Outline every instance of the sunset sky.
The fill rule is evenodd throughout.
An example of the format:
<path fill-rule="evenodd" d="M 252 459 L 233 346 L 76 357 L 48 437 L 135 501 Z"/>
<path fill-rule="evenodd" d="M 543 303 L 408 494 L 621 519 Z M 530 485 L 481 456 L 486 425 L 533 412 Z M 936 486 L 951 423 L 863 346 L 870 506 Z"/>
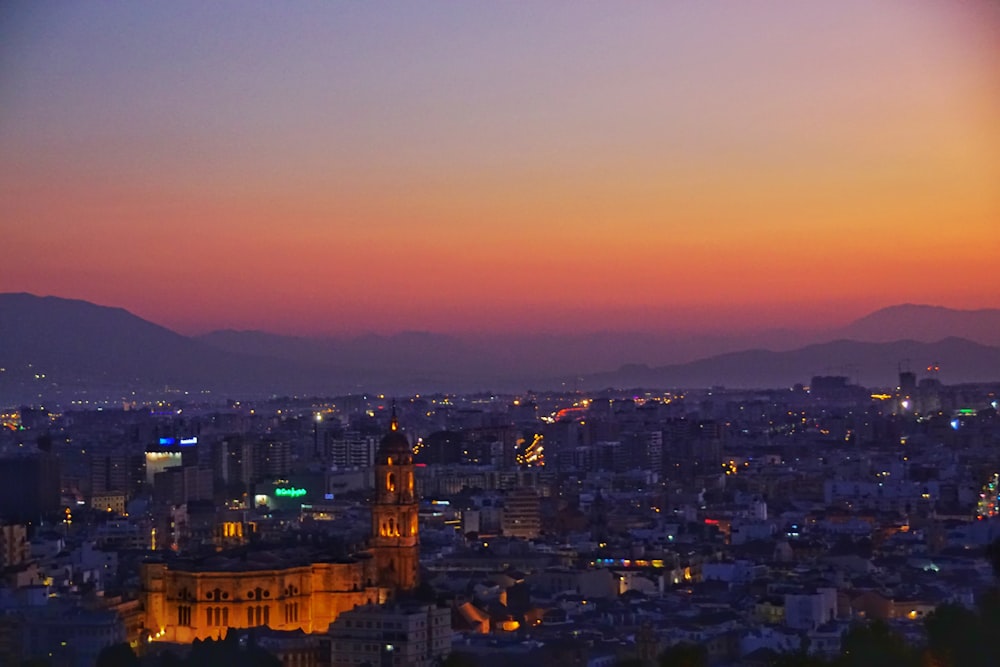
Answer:
<path fill-rule="evenodd" d="M 829 326 L 896 302 L 929 303 L 961 308 L 1000 307 L 1000 3 L 990 1 L 852 0 L 789 2 L 4 2 L 0 11 L 0 290 L 51 294 L 118 306 L 186 334 L 230 327 L 296 333 L 660 330 Z"/>

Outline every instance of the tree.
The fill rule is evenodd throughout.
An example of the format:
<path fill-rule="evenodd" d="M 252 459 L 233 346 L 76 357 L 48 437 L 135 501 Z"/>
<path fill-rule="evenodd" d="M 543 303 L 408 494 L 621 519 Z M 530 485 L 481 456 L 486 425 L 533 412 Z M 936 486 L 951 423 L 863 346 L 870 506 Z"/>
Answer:
<path fill-rule="evenodd" d="M 882 620 L 875 620 L 868 623 L 854 624 L 844 635 L 841 646 L 841 654 L 834 664 L 840 667 L 866 667 L 870 665 L 891 665 L 901 667 L 919 664 L 919 655 L 914 649 L 907 645 L 903 637 L 894 631 Z"/>
<path fill-rule="evenodd" d="M 830 667 L 831 663 L 821 657 L 810 654 L 804 651 L 797 651 L 795 652 L 782 654 L 773 662 L 773 667 Z"/>
<path fill-rule="evenodd" d="M 994 576 L 1000 579 L 1000 538 L 996 538 L 986 549 L 986 557 L 992 568 L 994 573 Z"/>
<path fill-rule="evenodd" d="M 192 643 L 190 651 L 186 657 L 181 659 L 168 652 L 161 656 L 158 667 L 215 667 L 223 665 L 227 667 L 281 667 L 281 663 L 276 657 L 260 647 L 255 646 L 241 647 L 236 633 L 230 631 L 225 638 L 217 640 L 213 639 L 196 640 Z"/>
<path fill-rule="evenodd" d="M 98 655 L 96 663 L 96 667 L 139 667 L 140 661 L 131 648 L 127 643 L 119 643 L 104 648 Z"/>
<path fill-rule="evenodd" d="M 995 657 L 989 650 L 989 643 L 981 614 L 955 604 L 945 604 L 939 606 L 926 618 L 925 625 L 927 636 L 927 649 L 930 659 L 936 664 L 953 667 L 984 667 L 995 664 Z"/>
<path fill-rule="evenodd" d="M 437 593 L 433 586 L 428 581 L 421 581 L 412 593 L 413 598 L 424 603 L 434 603 L 437 599 Z"/>
<path fill-rule="evenodd" d="M 614 663 L 614 667 L 646 667 L 647 663 L 639 658 L 627 658 L 625 659 L 621 659 Z"/>
<path fill-rule="evenodd" d="M 682 642 L 668 648 L 661 653 L 658 660 L 660 667 L 707 667 L 708 663 L 707 652 L 705 647 L 689 643 Z"/>
<path fill-rule="evenodd" d="M 450 652 L 441 662 L 442 667 L 476 667 L 477 664 L 475 660 L 470 654 L 457 651 Z"/>
<path fill-rule="evenodd" d="M 157 667 L 182 667 L 183 662 L 172 650 L 167 650 L 159 654 L 158 662 L 156 663 Z"/>

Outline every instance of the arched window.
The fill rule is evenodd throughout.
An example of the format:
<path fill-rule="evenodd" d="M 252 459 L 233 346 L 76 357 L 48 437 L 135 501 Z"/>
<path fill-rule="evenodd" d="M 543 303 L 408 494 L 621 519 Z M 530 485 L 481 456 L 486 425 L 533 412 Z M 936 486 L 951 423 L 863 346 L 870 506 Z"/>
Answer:
<path fill-rule="evenodd" d="M 392 493 L 396 491 L 396 480 L 395 473 L 390 472 L 387 476 L 386 483 L 386 490 Z"/>

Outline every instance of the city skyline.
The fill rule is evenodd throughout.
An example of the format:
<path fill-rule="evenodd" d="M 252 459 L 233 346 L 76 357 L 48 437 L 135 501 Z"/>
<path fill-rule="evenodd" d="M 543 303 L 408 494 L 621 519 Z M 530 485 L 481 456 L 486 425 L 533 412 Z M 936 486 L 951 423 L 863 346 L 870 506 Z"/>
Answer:
<path fill-rule="evenodd" d="M 11 4 L 0 23 L 0 215 L 6 220 L 0 292 L 28 291 L 118 306 L 186 334 L 231 327 L 307 335 L 420 330 L 445 332 L 759 329 L 830 326 L 905 301 L 971 309 L 1000 306 L 991 270 L 996 263 L 1000 165 L 999 6 L 994 3 L 769 3 L 721 8 L 686 4 L 481 6 L 197 4 L 112 6 Z"/>

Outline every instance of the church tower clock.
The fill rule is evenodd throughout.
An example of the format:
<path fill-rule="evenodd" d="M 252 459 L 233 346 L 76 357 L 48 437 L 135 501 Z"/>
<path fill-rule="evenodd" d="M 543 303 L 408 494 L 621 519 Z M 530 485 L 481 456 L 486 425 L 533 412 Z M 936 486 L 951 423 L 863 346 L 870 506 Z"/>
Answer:
<path fill-rule="evenodd" d="M 414 489 L 414 471 L 413 456 L 407 437 L 400 431 L 394 409 L 390 429 L 381 441 L 375 463 L 375 499 L 372 508 L 372 533 L 371 550 L 378 579 L 378 585 L 399 591 L 413 590 L 418 585 L 419 561 L 418 507 Z"/>

